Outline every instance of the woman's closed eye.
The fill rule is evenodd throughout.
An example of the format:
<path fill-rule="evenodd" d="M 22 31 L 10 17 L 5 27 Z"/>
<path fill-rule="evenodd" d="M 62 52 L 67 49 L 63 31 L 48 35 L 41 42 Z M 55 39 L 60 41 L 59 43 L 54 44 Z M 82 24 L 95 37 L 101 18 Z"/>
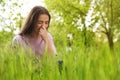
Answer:
<path fill-rule="evenodd" d="M 39 21 L 38 24 L 43 24 L 43 22 L 41 21 Z"/>

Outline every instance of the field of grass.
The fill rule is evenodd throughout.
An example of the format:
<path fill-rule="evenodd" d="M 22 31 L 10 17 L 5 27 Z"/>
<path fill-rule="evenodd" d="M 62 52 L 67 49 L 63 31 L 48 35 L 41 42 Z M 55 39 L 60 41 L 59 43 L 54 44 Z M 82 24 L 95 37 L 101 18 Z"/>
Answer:
<path fill-rule="evenodd" d="M 61 46 L 57 45 L 58 56 L 56 57 L 47 56 L 47 53 L 44 55 L 42 59 L 33 55 L 32 53 L 26 53 L 21 50 L 22 49 L 16 50 L 11 49 L 10 42 L 10 41 L 8 43 L 7 39 L 2 37 L 1 41 L 4 41 L 4 43 L 1 42 L 0 51 L 0 80 L 120 80 L 120 55 L 119 48 L 116 48 L 114 52 L 110 52 L 109 48 L 103 44 L 102 47 L 92 47 L 92 46 L 86 49 L 84 48 L 86 47 L 76 46 L 72 46 L 72 51 L 66 51 L 66 47 L 64 46 L 60 48 L 60 47 Z M 9 40 L 12 40 L 12 36 Z"/>

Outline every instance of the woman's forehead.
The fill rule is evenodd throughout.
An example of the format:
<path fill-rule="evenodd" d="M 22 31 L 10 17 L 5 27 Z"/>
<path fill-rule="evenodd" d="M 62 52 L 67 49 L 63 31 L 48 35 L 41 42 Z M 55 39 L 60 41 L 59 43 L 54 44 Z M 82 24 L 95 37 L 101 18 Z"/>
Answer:
<path fill-rule="evenodd" d="M 46 14 L 41 14 L 40 16 L 39 14 L 38 21 L 44 20 L 42 21 L 49 21 L 49 16 Z"/>

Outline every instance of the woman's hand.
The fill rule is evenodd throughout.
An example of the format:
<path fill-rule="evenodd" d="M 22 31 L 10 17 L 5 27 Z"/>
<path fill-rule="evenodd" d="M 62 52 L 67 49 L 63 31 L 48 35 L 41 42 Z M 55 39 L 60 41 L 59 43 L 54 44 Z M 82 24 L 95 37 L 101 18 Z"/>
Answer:
<path fill-rule="evenodd" d="M 39 32 L 40 35 L 45 42 L 48 40 L 48 33 L 45 27 L 42 27 Z"/>

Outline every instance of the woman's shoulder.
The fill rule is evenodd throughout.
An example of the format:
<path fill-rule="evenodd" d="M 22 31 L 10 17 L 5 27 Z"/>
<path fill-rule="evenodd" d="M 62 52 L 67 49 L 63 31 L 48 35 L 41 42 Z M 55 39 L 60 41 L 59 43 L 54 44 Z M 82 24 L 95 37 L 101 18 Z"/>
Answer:
<path fill-rule="evenodd" d="M 14 40 L 21 41 L 22 40 L 22 36 L 18 34 L 19 35 L 15 35 L 13 39 Z"/>
<path fill-rule="evenodd" d="M 22 41 L 22 36 L 20 35 L 15 35 L 13 38 L 12 42 L 12 46 L 15 47 L 19 45 L 21 45 Z"/>

